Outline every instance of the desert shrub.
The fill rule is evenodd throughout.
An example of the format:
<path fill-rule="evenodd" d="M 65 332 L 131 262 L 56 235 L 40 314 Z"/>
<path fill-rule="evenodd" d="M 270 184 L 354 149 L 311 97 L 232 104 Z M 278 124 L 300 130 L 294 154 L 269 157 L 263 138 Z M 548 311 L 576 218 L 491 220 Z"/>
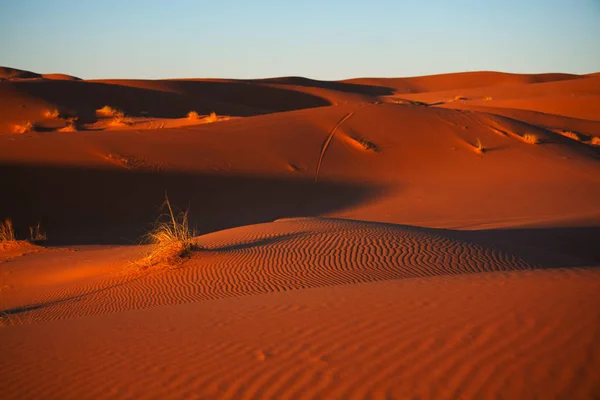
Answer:
<path fill-rule="evenodd" d="M 14 126 L 14 132 L 20 134 L 28 133 L 31 132 L 35 131 L 35 125 L 30 121 L 25 121 L 24 123 L 20 124 Z"/>
<path fill-rule="evenodd" d="M 6 218 L 4 222 L 0 222 L 0 242 L 6 242 L 15 241 L 16 239 L 14 228 L 12 222 L 11 218 Z"/>
<path fill-rule="evenodd" d="M 531 133 L 527 133 L 522 136 L 522 140 L 527 143 L 530 144 L 536 144 L 540 143 L 540 141 L 539 136 L 536 135 Z"/>
<path fill-rule="evenodd" d="M 35 226 L 29 228 L 30 234 L 30 241 L 34 243 L 38 242 L 42 242 L 47 240 L 47 234 L 41 230 L 41 226 L 39 222 L 37 222 L 39 223 Z"/>
<path fill-rule="evenodd" d="M 143 264 L 145 268 L 159 264 L 171 264 L 187 254 L 192 250 L 200 248 L 195 242 L 196 230 L 189 227 L 188 210 L 175 213 L 169 200 L 167 195 L 165 195 L 165 201 L 162 206 L 163 212 L 156 223 L 154 229 L 145 236 L 143 242 L 153 244 L 154 247 L 144 260 Z"/>

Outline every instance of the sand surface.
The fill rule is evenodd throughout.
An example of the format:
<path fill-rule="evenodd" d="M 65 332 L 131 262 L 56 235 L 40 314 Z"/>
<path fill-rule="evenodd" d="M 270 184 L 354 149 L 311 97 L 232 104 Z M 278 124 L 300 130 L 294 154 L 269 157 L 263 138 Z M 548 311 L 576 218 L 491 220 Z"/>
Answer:
<path fill-rule="evenodd" d="M 483 72 L 404 78 L 367 78 L 330 82 L 294 77 L 257 80 L 192 79 L 87 81 L 68 76 L 0 68 L 0 174 L 4 196 L 0 196 L 0 219 L 12 218 L 18 239 L 28 239 L 28 228 L 39 222 L 49 238 L 45 243 L 0 243 L 0 394 L 6 399 L 153 399 L 176 398 L 221 399 L 291 398 L 454 399 L 490 398 L 600 399 L 600 231 L 600 76 L 559 74 L 524 75 Z M 172 262 L 145 269 L 140 262 L 153 246 L 137 244 L 157 218 L 166 192 L 173 206 L 189 209 L 190 223 L 198 227 L 197 249 Z"/>

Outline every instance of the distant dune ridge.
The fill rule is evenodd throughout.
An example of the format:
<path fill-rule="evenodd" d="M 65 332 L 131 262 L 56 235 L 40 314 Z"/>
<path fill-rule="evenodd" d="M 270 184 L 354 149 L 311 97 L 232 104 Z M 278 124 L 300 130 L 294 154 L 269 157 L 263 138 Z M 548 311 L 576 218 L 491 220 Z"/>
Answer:
<path fill-rule="evenodd" d="M 0 68 L 0 221 L 11 219 L 11 232 L 0 241 L 0 394 L 7 399 L 72 398 L 205 398 L 209 399 L 304 398 L 420 398 L 424 399 L 499 398 L 587 399 L 600 397 L 600 253 L 595 245 L 600 235 L 600 75 L 512 74 L 485 71 L 406 78 L 364 78 L 341 81 L 321 81 L 299 77 L 260 79 L 81 80 L 70 76 Z M 185 224 L 177 225 L 187 249 L 159 264 L 140 265 L 157 246 L 135 244 L 155 226 L 165 196 L 173 207 L 170 216 L 185 215 Z M 31 226 L 42 232 L 45 241 L 29 243 Z"/>

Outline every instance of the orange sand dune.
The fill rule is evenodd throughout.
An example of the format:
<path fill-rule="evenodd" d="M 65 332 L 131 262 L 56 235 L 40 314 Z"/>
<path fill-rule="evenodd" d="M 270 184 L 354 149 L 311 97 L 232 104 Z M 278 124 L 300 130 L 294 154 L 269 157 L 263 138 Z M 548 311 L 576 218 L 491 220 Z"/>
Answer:
<path fill-rule="evenodd" d="M 7 399 L 48 397 L 63 398 L 329 398 L 563 398 L 588 399 L 600 396 L 597 329 L 600 306 L 600 278 L 596 270 L 549 271 L 477 274 L 454 277 L 435 277 L 275 293 L 34 324 L 0 330 L 3 347 L 0 387 Z"/>
<path fill-rule="evenodd" d="M 17 239 L 27 239 L 30 227 L 40 224 L 49 240 L 35 245 L 24 242 L 0 243 L 0 343 L 0 392 L 7 398 L 500 398 L 586 399 L 600 397 L 600 274 L 600 253 L 594 244 L 600 235 L 600 80 L 596 74 L 585 75 L 479 72 L 406 78 L 365 78 L 335 82 L 293 77 L 253 80 L 201 79 L 84 81 L 58 74 L 41 75 L 3 67 L 0 78 L 0 220 L 13 219 Z M 198 228 L 197 249 L 147 269 L 143 259 L 154 247 L 136 245 L 155 222 L 166 193 L 174 207 L 189 208 L 189 222 Z"/>

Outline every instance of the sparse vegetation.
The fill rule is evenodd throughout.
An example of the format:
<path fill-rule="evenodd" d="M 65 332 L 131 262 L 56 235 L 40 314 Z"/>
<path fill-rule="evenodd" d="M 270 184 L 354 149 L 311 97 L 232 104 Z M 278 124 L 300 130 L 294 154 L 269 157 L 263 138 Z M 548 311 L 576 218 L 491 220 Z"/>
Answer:
<path fill-rule="evenodd" d="M 187 114 L 187 118 L 190 120 L 198 120 L 200 119 L 200 115 L 195 111 L 191 111 Z"/>
<path fill-rule="evenodd" d="M 171 264 L 187 254 L 192 250 L 201 248 L 195 242 L 196 230 L 189 226 L 188 214 L 189 210 L 183 211 L 176 214 L 173 209 L 167 195 L 165 195 L 165 201 L 162 208 L 165 210 L 155 225 L 154 229 L 145 236 L 144 242 L 155 245 L 153 249 L 143 260 L 142 267 L 145 269 L 158 264 Z"/>
<path fill-rule="evenodd" d="M 590 144 L 597 146 L 600 146 L 600 137 L 593 136 L 590 141 Z"/>
<path fill-rule="evenodd" d="M 483 154 L 486 150 L 486 149 L 479 138 L 477 138 L 476 141 L 476 143 L 474 147 L 475 151 L 481 154 Z"/>
<path fill-rule="evenodd" d="M 133 122 L 128 118 L 126 118 L 124 114 L 122 112 L 118 112 L 113 115 L 113 118 L 110 124 L 114 126 L 130 125 Z"/>
<path fill-rule="evenodd" d="M 494 99 L 490 96 L 487 96 L 483 98 L 483 100 L 488 101 L 490 101 Z"/>
<path fill-rule="evenodd" d="M 212 112 L 208 115 L 203 117 L 195 111 L 190 111 L 187 115 L 187 119 L 193 121 L 197 120 L 201 120 L 201 123 L 211 123 L 219 121 L 227 120 L 231 117 L 227 116 L 224 116 L 220 117 L 214 112 Z"/>
<path fill-rule="evenodd" d="M 576 132 L 570 131 L 560 131 L 559 134 L 565 137 L 569 138 L 573 140 L 580 141 L 581 139 L 581 137 Z"/>
<path fill-rule="evenodd" d="M 458 101 L 467 100 L 467 98 L 463 96 L 459 95 L 456 95 L 456 96 L 448 101 L 449 102 L 453 102 Z"/>
<path fill-rule="evenodd" d="M 11 242 L 16 240 L 15 232 L 13 226 L 12 221 L 10 218 L 6 218 L 4 222 L 0 222 L 0 242 Z"/>
<path fill-rule="evenodd" d="M 354 136 L 352 136 L 348 138 L 353 142 L 360 148 L 367 151 L 379 152 L 379 147 L 374 143 L 362 137 Z"/>
<path fill-rule="evenodd" d="M 43 242 L 47 240 L 47 234 L 41 230 L 41 226 L 39 222 L 36 226 L 32 227 L 29 228 L 30 234 L 30 240 L 32 243 L 36 243 Z"/>
<path fill-rule="evenodd" d="M 105 105 L 105 106 L 101 108 L 96 110 L 96 114 L 101 116 L 108 117 L 113 117 L 119 115 L 123 115 L 125 114 L 121 111 L 107 105 Z"/>
<path fill-rule="evenodd" d="M 218 119 L 218 117 L 216 113 L 215 112 L 211 112 L 208 116 L 203 119 L 204 122 L 209 123 L 216 122 Z"/>
<path fill-rule="evenodd" d="M 31 132 L 35 131 L 35 125 L 30 121 L 25 121 L 24 123 L 17 125 L 14 126 L 14 132 L 20 134 L 28 133 Z"/>
<path fill-rule="evenodd" d="M 43 115 L 45 116 L 43 117 L 50 119 L 54 119 L 59 118 L 60 114 L 58 109 L 54 108 L 55 109 L 50 109 L 45 111 Z"/>
<path fill-rule="evenodd" d="M 524 142 L 530 144 L 539 144 L 540 142 L 539 136 L 535 134 L 530 133 L 526 133 L 521 137 Z"/>
<path fill-rule="evenodd" d="M 77 131 L 77 118 L 75 117 L 76 118 L 71 118 L 66 121 L 66 125 L 58 130 L 60 132 L 73 132 Z"/>

